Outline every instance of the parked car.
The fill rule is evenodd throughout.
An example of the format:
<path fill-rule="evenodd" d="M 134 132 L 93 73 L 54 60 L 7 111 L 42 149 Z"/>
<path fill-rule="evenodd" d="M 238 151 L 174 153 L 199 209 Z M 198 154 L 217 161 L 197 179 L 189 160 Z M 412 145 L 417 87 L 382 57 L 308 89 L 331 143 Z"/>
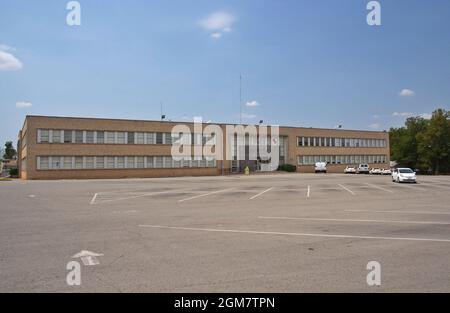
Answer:
<path fill-rule="evenodd" d="M 373 168 L 368 172 L 371 174 L 378 175 L 382 174 L 382 169 L 378 168 Z"/>
<path fill-rule="evenodd" d="M 392 174 L 391 169 L 382 169 L 382 175 L 391 175 Z"/>
<path fill-rule="evenodd" d="M 392 171 L 392 181 L 400 183 L 401 182 L 410 182 L 415 183 L 417 182 L 416 178 L 416 174 L 412 169 L 408 168 L 397 168 Z"/>
<path fill-rule="evenodd" d="M 351 166 L 347 166 L 344 170 L 344 173 L 349 174 L 355 174 L 356 172 L 356 168 Z"/>
<path fill-rule="evenodd" d="M 369 172 L 369 168 L 368 164 L 359 164 L 358 168 L 357 169 L 357 174 L 362 174 L 360 173 L 368 174 Z"/>
<path fill-rule="evenodd" d="M 326 167 L 327 163 L 325 162 L 316 162 L 315 165 L 315 173 L 319 173 L 321 172 L 325 173 L 327 172 L 327 168 Z"/>

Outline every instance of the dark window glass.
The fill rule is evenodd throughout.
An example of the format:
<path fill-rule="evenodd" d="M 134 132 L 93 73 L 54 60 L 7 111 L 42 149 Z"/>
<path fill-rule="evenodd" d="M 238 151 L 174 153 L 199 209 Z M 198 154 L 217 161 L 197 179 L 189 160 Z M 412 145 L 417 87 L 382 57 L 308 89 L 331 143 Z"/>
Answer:
<path fill-rule="evenodd" d="M 127 141 L 128 144 L 134 144 L 134 139 L 135 133 L 133 132 L 128 132 L 128 136 Z"/>
<path fill-rule="evenodd" d="M 163 133 L 156 133 L 156 144 L 162 144 L 163 142 Z"/>
<path fill-rule="evenodd" d="M 65 130 L 64 133 L 64 143 L 72 143 L 72 131 L 70 130 Z"/>

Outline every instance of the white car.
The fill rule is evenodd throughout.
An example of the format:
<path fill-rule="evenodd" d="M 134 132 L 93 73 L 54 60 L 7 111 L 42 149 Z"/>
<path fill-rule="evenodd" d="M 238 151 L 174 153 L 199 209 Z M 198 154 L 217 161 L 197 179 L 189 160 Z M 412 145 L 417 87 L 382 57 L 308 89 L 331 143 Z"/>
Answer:
<path fill-rule="evenodd" d="M 377 175 L 382 174 L 382 169 L 376 168 L 372 168 L 369 172 L 370 174 L 374 174 Z"/>
<path fill-rule="evenodd" d="M 316 162 L 315 165 L 315 173 L 317 173 L 321 172 L 325 173 L 327 172 L 327 168 L 326 167 L 327 163 L 325 162 Z"/>
<path fill-rule="evenodd" d="M 356 168 L 354 167 L 348 166 L 344 169 L 344 173 L 347 174 L 355 174 L 356 172 Z"/>
<path fill-rule="evenodd" d="M 368 174 L 369 172 L 369 168 L 368 164 L 359 164 L 358 169 L 357 167 L 357 172 L 358 174 L 363 173 Z"/>
<path fill-rule="evenodd" d="M 391 169 L 382 169 L 382 175 L 391 175 L 392 174 Z"/>
<path fill-rule="evenodd" d="M 392 171 L 392 181 L 400 183 L 401 182 L 409 182 L 416 183 L 416 173 L 412 170 L 409 168 L 397 168 Z"/>

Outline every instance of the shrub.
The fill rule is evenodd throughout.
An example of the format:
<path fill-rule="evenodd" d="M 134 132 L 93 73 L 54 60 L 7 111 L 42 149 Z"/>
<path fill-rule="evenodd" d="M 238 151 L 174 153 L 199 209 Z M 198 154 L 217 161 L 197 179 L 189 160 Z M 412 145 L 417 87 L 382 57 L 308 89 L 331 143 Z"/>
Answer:
<path fill-rule="evenodd" d="M 283 165 L 279 165 L 278 170 L 279 171 L 294 172 L 296 171 L 296 167 L 295 165 L 287 164 L 281 164 Z"/>
<path fill-rule="evenodd" d="M 10 168 L 9 171 L 9 175 L 12 176 L 17 176 L 18 174 L 18 169 L 16 168 Z"/>

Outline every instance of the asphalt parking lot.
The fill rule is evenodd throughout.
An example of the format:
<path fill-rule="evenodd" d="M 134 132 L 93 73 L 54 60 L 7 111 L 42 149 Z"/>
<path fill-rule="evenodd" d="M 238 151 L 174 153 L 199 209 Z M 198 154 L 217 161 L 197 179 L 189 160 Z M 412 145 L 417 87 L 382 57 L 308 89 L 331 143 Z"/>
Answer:
<path fill-rule="evenodd" d="M 450 176 L 418 176 L 418 184 L 399 184 L 391 182 L 390 176 L 327 174 L 275 174 L 267 175 L 107 180 L 17 181 L 0 181 L 0 292 L 308 292 L 450 292 Z M 69 286 L 66 282 L 68 262 L 77 260 L 81 263 L 81 286 Z M 381 286 L 369 286 L 365 278 L 369 272 L 366 267 L 369 261 L 377 261 L 381 266 Z M 99 264 L 86 266 L 73 256 L 83 250 L 95 252 Z"/>

